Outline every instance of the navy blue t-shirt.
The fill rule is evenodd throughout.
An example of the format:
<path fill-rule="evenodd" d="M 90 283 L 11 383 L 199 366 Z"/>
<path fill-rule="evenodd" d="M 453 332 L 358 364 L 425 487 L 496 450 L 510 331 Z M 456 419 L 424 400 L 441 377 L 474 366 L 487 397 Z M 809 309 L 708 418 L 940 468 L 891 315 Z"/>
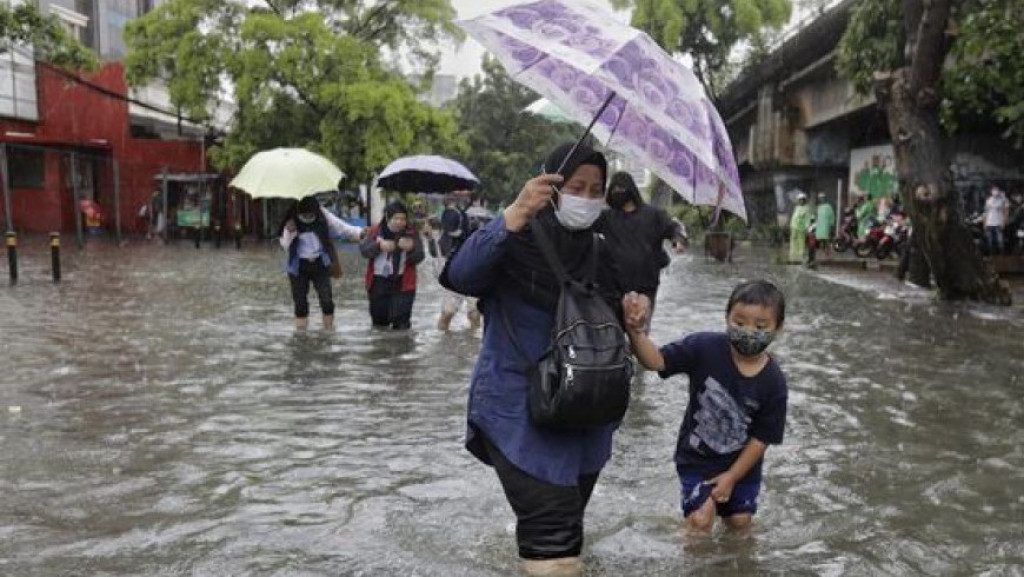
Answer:
<path fill-rule="evenodd" d="M 787 388 L 785 376 L 773 359 L 754 377 L 745 377 L 740 373 L 731 356 L 727 334 L 704 332 L 689 335 L 660 349 L 666 367 L 660 374 L 663 379 L 681 373 L 689 374 L 689 401 L 678 437 L 675 460 L 680 470 L 712 477 L 728 469 L 735 461 L 752 436 L 767 444 L 779 444 L 783 441 L 787 403 Z M 763 462 L 759 461 L 741 481 L 746 482 L 760 482 Z"/>

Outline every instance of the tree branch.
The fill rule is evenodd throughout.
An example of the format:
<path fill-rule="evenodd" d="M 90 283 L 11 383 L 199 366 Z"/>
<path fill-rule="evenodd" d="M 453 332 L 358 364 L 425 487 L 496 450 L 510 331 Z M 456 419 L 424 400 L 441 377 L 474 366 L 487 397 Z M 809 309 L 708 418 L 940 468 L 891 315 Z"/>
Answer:
<path fill-rule="evenodd" d="M 374 20 L 378 19 L 385 10 L 390 11 L 392 0 L 383 0 L 372 9 L 362 18 L 357 18 L 357 23 L 354 29 L 349 32 L 354 36 L 365 40 L 374 37 L 377 32 L 375 31 L 367 38 L 363 38 L 361 35 L 364 31 Z M 376 28 L 386 28 L 387 22 Z"/>
<path fill-rule="evenodd" d="M 279 16 L 284 16 L 280 8 L 274 0 L 265 0 L 265 2 L 272 11 Z"/>

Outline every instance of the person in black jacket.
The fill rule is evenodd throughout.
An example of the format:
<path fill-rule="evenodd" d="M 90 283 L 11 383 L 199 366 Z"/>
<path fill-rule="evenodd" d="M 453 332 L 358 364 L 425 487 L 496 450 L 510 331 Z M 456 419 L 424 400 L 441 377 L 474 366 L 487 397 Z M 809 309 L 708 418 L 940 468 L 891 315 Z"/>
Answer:
<path fill-rule="evenodd" d="M 610 180 L 606 197 L 609 208 L 603 213 L 603 221 L 600 228 L 608 240 L 621 274 L 621 282 L 625 291 L 634 291 L 647 296 L 650 300 L 652 314 L 660 279 L 660 273 L 671 261 L 663 246 L 664 240 L 671 240 L 676 254 L 682 253 L 685 247 L 686 239 L 680 224 L 672 219 L 664 210 L 645 203 L 631 175 L 625 172 L 617 172 Z M 650 315 L 648 315 L 648 332 L 650 327 Z"/>

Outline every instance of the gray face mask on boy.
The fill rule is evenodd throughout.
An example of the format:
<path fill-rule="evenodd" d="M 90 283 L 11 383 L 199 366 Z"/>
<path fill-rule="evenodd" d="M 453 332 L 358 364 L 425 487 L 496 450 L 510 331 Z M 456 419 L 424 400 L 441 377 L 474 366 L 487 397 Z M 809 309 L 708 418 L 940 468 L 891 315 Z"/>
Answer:
<path fill-rule="evenodd" d="M 774 338 L 774 332 L 762 329 L 754 330 L 744 329 L 733 325 L 729 325 L 727 332 L 729 340 L 732 345 L 737 351 L 746 356 L 755 356 L 761 353 L 770 345 Z"/>

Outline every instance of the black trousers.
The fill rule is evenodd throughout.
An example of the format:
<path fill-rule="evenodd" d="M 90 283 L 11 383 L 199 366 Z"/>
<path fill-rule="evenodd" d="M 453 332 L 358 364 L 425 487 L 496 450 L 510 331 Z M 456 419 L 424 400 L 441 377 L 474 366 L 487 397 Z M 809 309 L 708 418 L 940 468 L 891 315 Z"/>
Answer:
<path fill-rule="evenodd" d="M 481 434 L 482 443 L 503 487 L 507 499 L 517 517 L 516 533 L 519 555 L 523 559 L 537 560 L 580 556 L 583 543 L 583 515 L 600 473 L 579 476 L 578 486 L 563 486 L 551 484 L 537 479 L 522 471 L 509 462 L 495 446 Z"/>
<path fill-rule="evenodd" d="M 375 276 L 368 295 L 371 319 L 374 326 L 382 328 L 407 329 L 411 327 L 411 316 L 416 292 L 401 292 L 401 276 L 384 277 L 380 276 Z"/>
<path fill-rule="evenodd" d="M 307 318 L 309 314 L 308 292 L 311 282 L 317 294 L 321 310 L 324 315 L 334 315 L 334 308 L 331 281 L 328 269 L 319 259 L 314 261 L 300 259 L 299 268 L 296 275 L 289 275 L 296 318 Z"/>

